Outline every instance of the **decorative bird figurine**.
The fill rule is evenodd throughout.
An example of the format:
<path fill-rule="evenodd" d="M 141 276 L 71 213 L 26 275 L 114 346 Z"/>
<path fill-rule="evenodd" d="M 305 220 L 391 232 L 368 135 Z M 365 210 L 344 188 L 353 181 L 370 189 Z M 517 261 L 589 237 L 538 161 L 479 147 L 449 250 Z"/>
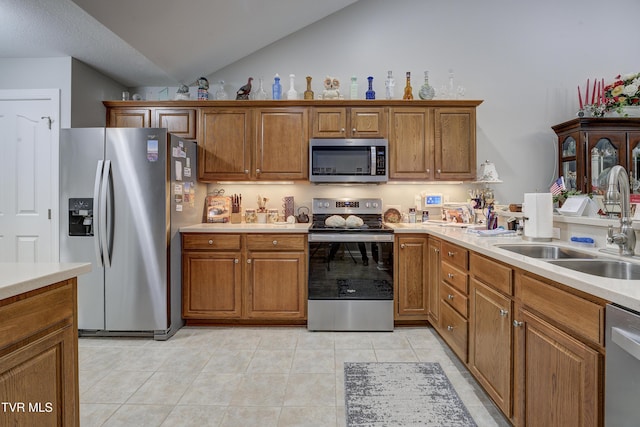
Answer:
<path fill-rule="evenodd" d="M 248 100 L 252 85 L 251 83 L 253 79 L 254 78 L 250 77 L 249 76 L 247 84 L 239 88 L 237 92 L 236 100 Z"/>

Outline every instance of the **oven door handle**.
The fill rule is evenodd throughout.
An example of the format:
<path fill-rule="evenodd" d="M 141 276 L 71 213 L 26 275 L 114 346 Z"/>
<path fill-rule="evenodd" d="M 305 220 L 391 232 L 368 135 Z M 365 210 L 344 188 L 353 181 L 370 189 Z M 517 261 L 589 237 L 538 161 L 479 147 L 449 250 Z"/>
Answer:
<path fill-rule="evenodd" d="M 635 358 L 640 360 L 640 337 L 637 335 L 630 332 L 617 327 L 611 327 L 611 340 L 625 351 Z"/>
<path fill-rule="evenodd" d="M 310 233 L 308 237 L 309 242 L 333 242 L 337 243 L 344 242 L 394 242 L 394 237 L 393 233 L 361 234 L 355 233 L 316 233 L 318 234 Z"/>

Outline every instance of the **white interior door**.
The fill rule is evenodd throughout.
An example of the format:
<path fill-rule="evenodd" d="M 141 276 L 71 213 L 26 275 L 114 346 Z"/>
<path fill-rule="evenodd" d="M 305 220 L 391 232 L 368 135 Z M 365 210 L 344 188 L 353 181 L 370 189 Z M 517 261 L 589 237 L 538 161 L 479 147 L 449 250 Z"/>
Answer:
<path fill-rule="evenodd" d="M 60 107 L 59 90 L 0 90 L 0 262 L 50 262 L 58 260 L 58 153 L 59 115 Z"/>

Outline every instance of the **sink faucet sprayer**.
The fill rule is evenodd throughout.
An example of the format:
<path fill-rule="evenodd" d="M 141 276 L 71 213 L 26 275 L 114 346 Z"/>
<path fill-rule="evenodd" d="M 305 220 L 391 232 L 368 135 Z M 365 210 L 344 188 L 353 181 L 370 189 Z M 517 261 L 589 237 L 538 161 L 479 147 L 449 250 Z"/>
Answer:
<path fill-rule="evenodd" d="M 630 204 L 630 187 L 628 174 L 622 166 L 616 165 L 611 168 L 608 177 L 608 188 L 606 194 L 607 203 L 620 203 L 621 209 L 620 224 L 621 224 L 619 232 L 614 234 L 612 225 L 608 227 L 607 243 L 618 245 L 621 256 L 633 256 L 636 242 L 635 232 L 632 227 L 632 222 Z"/>

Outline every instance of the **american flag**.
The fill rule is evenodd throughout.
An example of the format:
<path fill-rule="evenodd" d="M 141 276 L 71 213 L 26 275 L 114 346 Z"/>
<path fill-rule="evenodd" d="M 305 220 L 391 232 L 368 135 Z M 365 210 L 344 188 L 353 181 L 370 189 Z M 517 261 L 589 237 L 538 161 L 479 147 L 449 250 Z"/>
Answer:
<path fill-rule="evenodd" d="M 566 189 L 564 181 L 564 178 L 561 176 L 552 184 L 550 188 L 550 192 L 554 195 L 562 194 L 560 193 Z"/>

